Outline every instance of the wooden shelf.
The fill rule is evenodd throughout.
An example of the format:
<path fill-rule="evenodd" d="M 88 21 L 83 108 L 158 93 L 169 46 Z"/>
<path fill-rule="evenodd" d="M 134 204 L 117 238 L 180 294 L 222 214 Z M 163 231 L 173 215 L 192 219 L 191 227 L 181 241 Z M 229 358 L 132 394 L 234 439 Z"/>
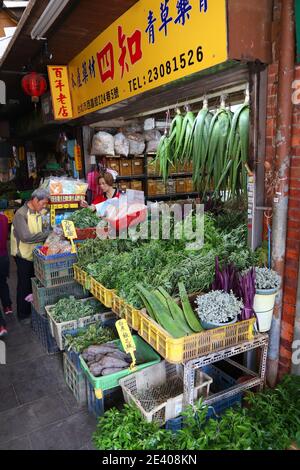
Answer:
<path fill-rule="evenodd" d="M 148 179 L 146 180 L 153 179 L 162 179 L 162 176 L 148 175 L 144 174 L 139 176 L 138 175 L 128 176 L 122 176 L 118 175 L 117 177 L 117 181 L 122 180 L 130 180 L 128 181 L 135 179 L 139 180 L 140 179 Z M 168 179 L 186 177 L 191 177 L 194 175 L 191 173 L 180 173 L 176 174 L 170 175 Z"/>
<path fill-rule="evenodd" d="M 146 177 L 146 175 L 142 174 L 144 175 L 137 176 L 139 175 L 129 176 L 117 176 L 117 181 L 124 180 L 128 181 L 133 180 L 138 180 L 145 179 Z"/>
<path fill-rule="evenodd" d="M 181 193 L 167 194 L 159 195 L 147 196 L 146 199 L 151 200 L 157 200 L 178 199 L 191 197 L 191 198 L 195 197 L 199 197 L 199 193 L 197 192 L 192 192 L 190 193 Z"/>
<path fill-rule="evenodd" d="M 173 178 L 190 177 L 194 176 L 193 175 L 193 173 L 175 173 L 177 174 L 173 174 L 169 175 L 168 180 L 172 179 Z M 162 176 L 148 175 L 147 174 L 147 179 L 162 179 Z"/>

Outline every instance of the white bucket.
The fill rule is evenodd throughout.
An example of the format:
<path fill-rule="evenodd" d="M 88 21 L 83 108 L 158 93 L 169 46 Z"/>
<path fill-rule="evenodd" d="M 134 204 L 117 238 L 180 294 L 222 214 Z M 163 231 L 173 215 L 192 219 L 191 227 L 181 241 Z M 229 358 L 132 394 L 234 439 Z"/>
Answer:
<path fill-rule="evenodd" d="M 270 291 L 267 293 L 262 294 L 263 291 L 259 290 L 260 293 L 255 294 L 254 299 L 253 308 L 257 318 L 258 330 L 260 332 L 266 332 L 270 330 L 272 321 L 273 312 L 277 291 Z"/>
<path fill-rule="evenodd" d="M 270 330 L 272 322 L 273 312 L 273 307 L 271 310 L 262 312 L 256 312 L 257 322 L 256 320 L 256 325 L 259 332 L 266 332 Z"/>

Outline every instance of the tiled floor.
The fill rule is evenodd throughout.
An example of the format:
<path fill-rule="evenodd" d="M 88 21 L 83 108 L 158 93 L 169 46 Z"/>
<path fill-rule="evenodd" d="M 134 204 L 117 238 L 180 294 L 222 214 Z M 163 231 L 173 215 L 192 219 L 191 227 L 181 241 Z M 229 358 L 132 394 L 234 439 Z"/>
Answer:
<path fill-rule="evenodd" d="M 0 450 L 41 450 L 64 449 L 68 450 L 93 449 L 91 437 L 96 427 L 96 419 L 88 413 L 86 405 L 78 405 L 71 392 L 64 382 L 61 353 L 50 356 L 45 353 L 31 329 L 30 325 L 20 326 L 14 314 L 7 319 L 7 326 L 9 334 L 6 340 L 6 365 L 0 365 Z M 10 281 L 11 295 L 15 299 L 15 264 L 12 260 Z"/>

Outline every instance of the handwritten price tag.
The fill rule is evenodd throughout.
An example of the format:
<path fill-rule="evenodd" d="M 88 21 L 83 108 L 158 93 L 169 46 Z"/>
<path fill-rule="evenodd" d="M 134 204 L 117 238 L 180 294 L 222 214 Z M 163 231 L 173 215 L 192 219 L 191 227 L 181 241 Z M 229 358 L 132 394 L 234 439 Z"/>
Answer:
<path fill-rule="evenodd" d="M 70 240 L 72 245 L 72 249 L 71 251 L 72 253 L 76 253 L 76 248 L 74 243 L 74 239 L 77 238 L 77 235 L 75 227 L 73 221 L 66 220 L 62 220 L 62 225 L 65 237 L 69 239 Z"/>
<path fill-rule="evenodd" d="M 125 352 L 130 354 L 132 358 L 132 363 L 130 367 L 130 369 L 134 369 L 135 368 L 136 360 L 134 353 L 136 350 L 136 346 L 135 344 L 129 328 L 126 320 L 125 319 L 121 319 L 116 322 L 116 327 L 122 344 Z"/>

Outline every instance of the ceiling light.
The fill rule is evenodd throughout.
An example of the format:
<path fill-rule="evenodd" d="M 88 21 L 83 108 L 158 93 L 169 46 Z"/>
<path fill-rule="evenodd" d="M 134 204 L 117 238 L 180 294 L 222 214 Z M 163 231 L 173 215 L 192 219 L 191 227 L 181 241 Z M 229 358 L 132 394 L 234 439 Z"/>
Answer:
<path fill-rule="evenodd" d="M 36 23 L 31 32 L 31 39 L 44 39 L 43 37 L 59 16 L 63 10 L 70 0 L 51 0 L 45 9 L 43 13 Z"/>

